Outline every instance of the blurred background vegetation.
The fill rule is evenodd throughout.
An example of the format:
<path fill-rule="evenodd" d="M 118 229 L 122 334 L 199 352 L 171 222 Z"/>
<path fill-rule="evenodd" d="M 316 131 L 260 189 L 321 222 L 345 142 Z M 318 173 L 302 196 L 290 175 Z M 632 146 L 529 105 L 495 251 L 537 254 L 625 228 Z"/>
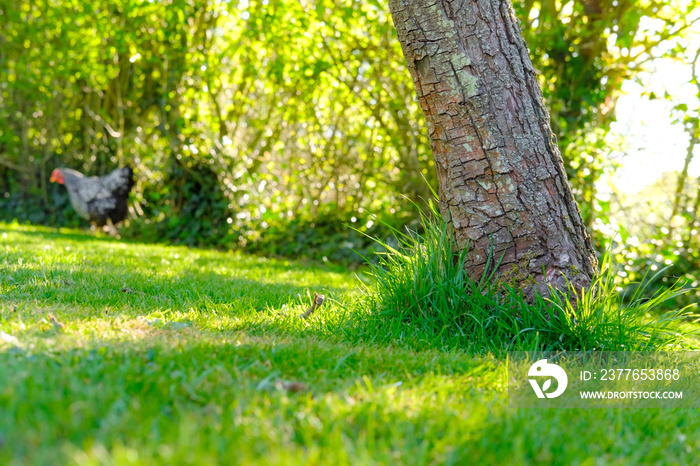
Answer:
<path fill-rule="evenodd" d="M 418 213 L 410 202 L 430 197 L 429 184 L 435 184 L 432 156 L 425 126 L 393 27 L 386 0 L 93 0 L 0 0 L 0 219 L 58 226 L 85 225 L 71 209 L 65 189 L 47 182 L 53 167 L 70 167 L 90 175 L 104 175 L 117 166 L 132 165 L 137 178 L 129 221 L 121 234 L 137 239 L 226 248 L 241 248 L 260 253 L 354 263 L 373 246 L 361 233 L 387 237 L 389 227 L 416 226 Z M 684 172 L 668 173 L 641 195 L 629 196 L 614 190 L 601 195 L 600 183 L 620 165 L 616 154 L 625 146 L 611 131 L 622 87 L 659 59 L 680 61 L 695 69 L 697 55 L 696 0 L 523 0 L 514 4 L 540 81 L 576 197 L 599 253 L 612 246 L 624 266 L 619 273 L 621 284 L 638 279 L 648 267 L 666 270 L 658 286 L 682 276 L 697 285 L 699 272 L 700 184 L 688 174 L 699 132 L 697 102 L 676 102 L 671 94 L 649 96 L 674 102 L 673 114 L 690 138 Z M 695 72 L 690 83 L 699 86 Z"/>

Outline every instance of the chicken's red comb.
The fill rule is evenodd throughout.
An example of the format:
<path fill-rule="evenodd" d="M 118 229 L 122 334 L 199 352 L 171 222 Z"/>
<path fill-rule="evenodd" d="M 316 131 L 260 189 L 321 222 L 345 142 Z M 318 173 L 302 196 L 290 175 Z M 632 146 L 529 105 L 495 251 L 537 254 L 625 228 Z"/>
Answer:
<path fill-rule="evenodd" d="M 59 184 L 63 184 L 64 180 L 61 171 L 57 168 L 53 170 L 50 180 L 50 182 L 58 182 Z"/>

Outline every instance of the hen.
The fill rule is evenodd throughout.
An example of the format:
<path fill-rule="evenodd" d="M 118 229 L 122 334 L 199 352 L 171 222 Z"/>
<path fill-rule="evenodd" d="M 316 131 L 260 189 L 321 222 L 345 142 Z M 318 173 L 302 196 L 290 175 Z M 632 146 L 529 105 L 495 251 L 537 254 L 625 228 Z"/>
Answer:
<path fill-rule="evenodd" d="M 79 215 L 100 227 L 105 225 L 109 227 L 111 233 L 117 233 L 113 225 L 125 219 L 127 215 L 127 204 L 129 193 L 133 185 L 133 171 L 129 166 L 115 170 L 104 177 L 87 177 L 78 171 L 66 168 L 55 169 L 52 173 L 50 181 L 62 184 L 67 188 L 72 206 Z"/>

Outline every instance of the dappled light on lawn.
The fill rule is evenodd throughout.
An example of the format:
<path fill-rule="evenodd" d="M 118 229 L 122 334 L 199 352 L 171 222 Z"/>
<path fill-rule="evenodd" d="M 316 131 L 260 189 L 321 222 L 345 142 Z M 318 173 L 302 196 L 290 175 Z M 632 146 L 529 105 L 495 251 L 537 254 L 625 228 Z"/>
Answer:
<path fill-rule="evenodd" d="M 582 411 L 507 411 L 503 359 L 445 347 L 428 332 L 421 343 L 386 341 L 384 328 L 346 318 L 350 315 L 367 316 L 357 304 L 353 274 L 335 268 L 215 252 L 115 241 L 71 232 L 62 235 L 46 229 L 1 226 L 8 240 L 0 243 L 0 391 L 0 440 L 13 448 L 0 447 L 0 462 L 96 462 L 169 464 L 175 461 L 212 463 L 231 457 L 270 463 L 296 462 L 354 464 L 372 461 L 419 463 L 479 461 L 485 463 L 550 461 L 587 455 L 616 460 L 661 461 L 669 455 L 687 463 L 700 446 L 692 433 L 700 428 L 699 416 L 682 410 Z M 313 290 L 323 290 L 328 300 L 306 320 L 297 318 L 310 304 Z M 273 285 L 280 272 L 295 280 L 297 285 Z M 287 319 L 276 315 L 284 304 L 295 313 Z M 560 439 L 543 438 L 543 430 Z"/>

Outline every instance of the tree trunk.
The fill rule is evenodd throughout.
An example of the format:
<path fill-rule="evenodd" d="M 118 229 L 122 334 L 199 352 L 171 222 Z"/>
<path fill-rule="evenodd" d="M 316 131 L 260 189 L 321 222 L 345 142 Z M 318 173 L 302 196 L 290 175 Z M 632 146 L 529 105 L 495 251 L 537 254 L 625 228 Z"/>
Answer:
<path fill-rule="evenodd" d="M 460 249 L 468 248 L 466 267 L 471 277 L 476 278 L 496 270 L 500 283 L 508 283 L 522 289 L 529 298 L 534 292 L 547 293 L 547 284 L 561 290 L 567 290 L 567 279 L 578 289 L 589 286 L 596 269 L 596 259 L 578 207 L 572 195 L 533 66 L 509 0 L 389 0 L 390 8 L 406 60 L 426 119 L 438 173 L 441 212 L 454 228 L 455 239 Z"/>
<path fill-rule="evenodd" d="M 672 210 L 668 224 L 668 233 L 666 236 L 669 243 L 673 243 L 673 235 L 675 227 L 674 221 L 676 216 L 680 213 L 685 204 L 682 200 L 686 182 L 688 177 L 689 166 L 693 158 L 696 141 L 693 134 L 690 134 L 690 138 L 686 156 L 681 174 L 679 175 L 672 205 Z"/>

